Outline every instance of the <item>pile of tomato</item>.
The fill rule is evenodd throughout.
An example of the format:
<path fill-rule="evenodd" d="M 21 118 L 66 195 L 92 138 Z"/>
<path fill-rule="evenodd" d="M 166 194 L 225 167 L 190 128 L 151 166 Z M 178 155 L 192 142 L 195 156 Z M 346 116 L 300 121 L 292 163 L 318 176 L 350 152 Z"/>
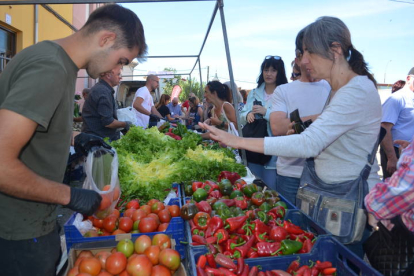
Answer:
<path fill-rule="evenodd" d="M 120 212 L 118 209 L 114 209 L 110 215 L 103 219 L 100 219 L 92 216 L 87 218 L 93 223 L 94 228 L 84 234 L 84 237 L 106 236 L 129 233 L 135 234 L 136 233 L 163 232 L 168 228 L 169 223 L 173 217 L 180 217 L 180 209 L 178 205 L 167 205 L 154 198 L 144 205 L 140 205 L 139 199 L 133 199 L 128 202 L 125 207 L 126 207 L 122 217 Z"/>
<path fill-rule="evenodd" d="M 109 276 L 113 275 L 126 276 L 171 276 L 179 268 L 181 263 L 179 253 L 175 250 L 171 248 L 171 241 L 168 235 L 162 234 L 157 234 L 151 239 L 148 235 L 143 235 L 136 239 L 134 242 L 128 239 L 122 240 L 118 243 L 116 247 L 111 250 L 104 250 L 100 251 L 95 254 L 88 250 L 81 251 L 78 255 L 73 267 L 68 272 L 67 276 L 82 276 L 86 275 L 97 276 Z"/>

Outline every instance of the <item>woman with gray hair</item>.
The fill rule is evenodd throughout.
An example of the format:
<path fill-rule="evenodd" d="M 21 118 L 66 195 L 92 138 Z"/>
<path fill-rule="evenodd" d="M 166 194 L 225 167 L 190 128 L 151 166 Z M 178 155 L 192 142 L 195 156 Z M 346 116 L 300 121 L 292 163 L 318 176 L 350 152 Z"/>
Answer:
<path fill-rule="evenodd" d="M 296 134 L 292 128 L 288 133 L 294 135 L 260 138 L 248 138 L 236 137 L 207 125 L 199 124 L 204 128 L 210 130 L 210 137 L 234 148 L 239 148 L 267 154 L 287 157 L 308 158 L 313 157 L 312 165 L 306 164 L 315 174 L 321 182 L 327 183 L 329 192 L 341 190 L 346 182 L 353 182 L 360 179 L 364 186 L 372 186 L 380 180 L 377 173 L 379 168 L 375 160 L 372 166 L 367 160 L 369 155 L 373 152 L 380 129 L 381 113 L 381 103 L 376 87 L 376 81 L 367 69 L 367 65 L 361 53 L 352 46 L 350 31 L 340 19 L 332 17 L 322 17 L 303 29 L 303 41 L 302 62 L 313 79 L 323 79 L 328 81 L 332 89 L 324 110 L 320 115 L 312 118 L 313 123 L 300 134 Z M 355 244 L 349 248 L 359 255 L 363 256 L 361 242 L 370 232 L 365 231 L 366 219 L 359 224 L 357 238 L 351 241 Z M 340 236 L 339 229 L 341 229 L 344 217 L 331 215 L 327 220 L 337 228 L 328 229 L 336 236 Z M 368 166 L 369 170 L 366 179 L 362 179 L 362 170 Z M 354 231 L 357 225 L 349 220 L 349 227 Z"/>

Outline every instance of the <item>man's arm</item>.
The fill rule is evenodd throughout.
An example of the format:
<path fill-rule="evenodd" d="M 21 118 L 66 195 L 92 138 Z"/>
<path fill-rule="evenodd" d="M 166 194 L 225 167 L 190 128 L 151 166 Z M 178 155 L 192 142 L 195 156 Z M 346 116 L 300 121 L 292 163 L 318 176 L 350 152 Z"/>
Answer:
<path fill-rule="evenodd" d="M 158 111 L 155 107 L 156 106 L 152 106 L 151 109 L 151 114 L 153 114 L 159 117 L 159 118 L 163 118 L 163 117 Z"/>
<path fill-rule="evenodd" d="M 124 128 L 128 125 L 127 124 L 125 121 L 121 121 L 114 119 L 113 122 L 108 125 L 105 126 L 105 127 L 113 129 Z"/>
<path fill-rule="evenodd" d="M 150 112 L 143 107 L 142 104 L 144 100 L 143 98 L 139 97 L 137 97 L 133 104 L 133 107 L 139 112 L 145 115 L 149 116 L 152 113 Z"/>
<path fill-rule="evenodd" d="M 386 155 L 388 160 L 387 165 L 387 170 L 391 175 L 395 172 L 398 159 L 395 153 L 394 147 L 393 144 L 393 139 L 392 135 L 391 130 L 394 125 L 394 124 L 387 122 L 383 122 L 382 121 L 381 126 L 387 130 L 386 134 L 383 139 L 381 143 L 381 147 L 382 147 Z"/>
<path fill-rule="evenodd" d="M 2 169 L 0 176 L 0 191 L 6 194 L 19 198 L 42 202 L 66 205 L 70 202 L 70 187 L 44 178 L 34 173 L 25 165 L 19 160 L 19 156 L 23 147 L 26 145 L 33 135 L 37 126 L 37 123 L 19 114 L 8 110 L 0 109 L 0 162 Z"/>

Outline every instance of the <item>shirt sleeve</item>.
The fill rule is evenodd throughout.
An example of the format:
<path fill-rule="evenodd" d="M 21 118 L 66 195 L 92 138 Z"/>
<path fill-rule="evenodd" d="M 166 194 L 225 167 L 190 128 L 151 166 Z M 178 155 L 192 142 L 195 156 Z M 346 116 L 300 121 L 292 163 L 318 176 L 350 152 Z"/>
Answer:
<path fill-rule="evenodd" d="M 106 126 L 110 124 L 114 121 L 114 117 L 113 102 L 109 97 L 112 97 L 111 93 L 106 91 L 104 92 L 106 93 L 99 93 L 99 97 L 97 101 L 97 111 L 100 117 L 101 122 L 103 126 Z"/>
<path fill-rule="evenodd" d="M 374 214 L 377 219 L 390 219 L 396 216 L 412 210 L 414 207 L 414 148 L 413 143 L 408 147 L 406 148 L 400 158 L 397 171 L 384 183 L 377 183 L 365 198 L 365 204 L 368 212 Z"/>
<path fill-rule="evenodd" d="M 391 123 L 395 125 L 398 120 L 401 106 L 402 106 L 401 101 L 396 95 L 392 95 L 386 100 L 382 106 L 382 122 Z"/>
<path fill-rule="evenodd" d="M 282 112 L 287 113 L 287 108 L 286 97 L 283 97 L 283 92 L 281 86 L 278 86 L 275 91 L 275 92 L 272 97 L 272 108 L 271 112 L 281 111 Z"/>

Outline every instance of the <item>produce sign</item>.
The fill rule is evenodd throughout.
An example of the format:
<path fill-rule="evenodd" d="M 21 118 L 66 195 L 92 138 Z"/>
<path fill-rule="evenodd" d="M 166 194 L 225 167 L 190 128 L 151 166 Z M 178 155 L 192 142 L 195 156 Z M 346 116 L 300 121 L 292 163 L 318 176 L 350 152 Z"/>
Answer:
<path fill-rule="evenodd" d="M 163 200 L 168 193 L 173 182 L 181 182 L 196 179 L 206 180 L 209 179 L 215 179 L 221 171 L 229 171 L 236 172 L 242 176 L 246 176 L 246 168 L 241 164 L 235 162 L 234 155 L 231 151 L 225 148 L 214 150 L 206 148 L 201 145 L 201 139 L 199 135 L 191 132 L 184 133 L 181 140 L 177 140 L 161 132 L 155 127 L 145 130 L 139 127 L 133 127 L 122 139 L 112 142 L 111 146 L 117 150 L 119 161 L 119 178 L 123 196 L 128 199 L 131 198 L 139 198 L 142 202 L 146 202 L 151 199 L 156 199 Z"/>

